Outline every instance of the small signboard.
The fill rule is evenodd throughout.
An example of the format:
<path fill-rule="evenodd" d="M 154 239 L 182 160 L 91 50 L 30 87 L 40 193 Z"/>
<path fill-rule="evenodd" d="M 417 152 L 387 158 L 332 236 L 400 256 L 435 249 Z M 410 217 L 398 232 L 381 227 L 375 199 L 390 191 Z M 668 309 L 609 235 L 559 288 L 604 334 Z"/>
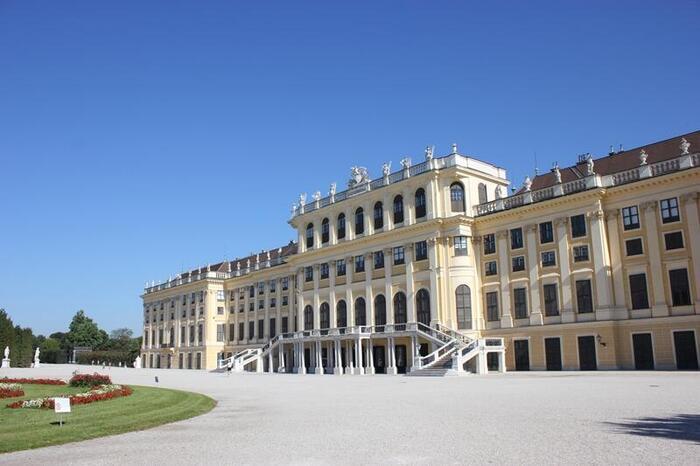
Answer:
<path fill-rule="evenodd" d="M 59 414 L 59 426 L 62 426 L 63 422 L 63 414 L 72 412 L 71 411 L 70 398 L 54 398 L 54 407 L 55 413 Z"/>

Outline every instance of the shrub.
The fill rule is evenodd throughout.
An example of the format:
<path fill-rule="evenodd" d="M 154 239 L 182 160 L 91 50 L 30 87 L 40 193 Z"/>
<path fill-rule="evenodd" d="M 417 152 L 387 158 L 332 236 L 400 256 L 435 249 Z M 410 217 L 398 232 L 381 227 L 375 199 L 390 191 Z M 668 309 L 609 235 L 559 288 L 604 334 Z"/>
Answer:
<path fill-rule="evenodd" d="M 74 387 L 96 387 L 102 385 L 111 385 L 111 380 L 109 376 L 96 373 L 92 374 L 76 374 L 70 379 L 69 384 Z"/>
<path fill-rule="evenodd" d="M 90 391 L 73 395 L 67 396 L 70 400 L 71 405 L 89 404 L 90 403 L 131 395 L 133 392 L 131 388 L 125 385 L 113 385 L 109 384 L 93 387 Z M 23 408 L 46 408 L 53 409 L 55 404 L 54 397 L 41 398 L 29 400 L 21 400 L 7 404 L 7 407 L 12 409 Z"/>
<path fill-rule="evenodd" d="M 13 398 L 15 397 L 24 396 L 24 392 L 20 384 L 14 383 L 0 383 L 0 399 L 5 398 Z"/>

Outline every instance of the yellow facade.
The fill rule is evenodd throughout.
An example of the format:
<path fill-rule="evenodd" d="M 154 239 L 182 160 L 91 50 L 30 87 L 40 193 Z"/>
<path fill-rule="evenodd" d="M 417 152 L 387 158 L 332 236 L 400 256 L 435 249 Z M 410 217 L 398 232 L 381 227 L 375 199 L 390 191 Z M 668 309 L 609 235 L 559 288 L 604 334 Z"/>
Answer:
<path fill-rule="evenodd" d="M 440 343 L 417 335 L 375 333 L 389 326 L 417 323 L 432 328 L 444 328 L 470 339 L 501 337 L 505 342 L 505 365 L 510 370 L 580 369 L 691 368 L 697 365 L 697 335 L 700 330 L 700 233 L 698 198 L 700 132 L 599 159 L 582 162 L 569 169 L 563 183 L 558 172 L 525 183 L 522 189 L 508 197 L 505 170 L 456 152 L 436 159 L 427 153 L 426 162 L 371 180 L 354 170 L 348 191 L 336 193 L 334 185 L 325 199 L 317 194 L 309 204 L 303 195 L 289 222 L 297 231 L 297 244 L 204 268 L 146 288 L 144 295 L 144 334 L 143 361 L 147 367 L 217 368 L 217 361 L 246 349 L 262 348 L 268 353 L 263 365 L 269 370 L 297 370 L 312 358 L 322 374 L 334 358 L 364 368 L 364 373 L 374 373 L 376 358 L 404 359 L 406 372 L 420 367 L 420 355 L 437 350 Z M 294 353 L 282 344 L 278 353 L 268 346 L 282 341 L 281 334 L 342 328 L 353 326 L 364 329 L 352 348 L 318 338 L 310 343 L 294 339 Z M 407 354 L 388 351 L 400 342 Z"/>

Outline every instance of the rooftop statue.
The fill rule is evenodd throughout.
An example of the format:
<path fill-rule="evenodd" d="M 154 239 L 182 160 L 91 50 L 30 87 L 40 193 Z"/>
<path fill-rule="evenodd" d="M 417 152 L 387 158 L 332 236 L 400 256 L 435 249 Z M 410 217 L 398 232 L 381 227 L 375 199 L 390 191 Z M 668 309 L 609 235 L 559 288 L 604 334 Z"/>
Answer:
<path fill-rule="evenodd" d="M 647 164 L 647 161 L 648 155 L 644 149 L 643 148 L 640 152 L 639 156 L 640 160 L 640 165 L 642 166 Z"/>
<path fill-rule="evenodd" d="M 382 172 L 384 177 L 388 177 L 390 173 L 391 167 L 391 162 L 387 162 L 389 163 L 384 163 L 382 166 Z"/>
<path fill-rule="evenodd" d="M 351 188 L 360 184 L 366 183 L 370 181 L 368 172 L 365 167 L 352 166 L 351 169 L 351 174 L 350 178 L 348 182 L 348 187 Z"/>
<path fill-rule="evenodd" d="M 589 155 L 586 160 L 587 170 L 587 176 L 590 176 L 594 174 L 594 162 L 592 156 Z"/>
<path fill-rule="evenodd" d="M 691 145 L 685 138 L 682 138 L 680 146 L 681 151 L 681 155 L 685 155 L 689 154 L 689 150 Z"/>

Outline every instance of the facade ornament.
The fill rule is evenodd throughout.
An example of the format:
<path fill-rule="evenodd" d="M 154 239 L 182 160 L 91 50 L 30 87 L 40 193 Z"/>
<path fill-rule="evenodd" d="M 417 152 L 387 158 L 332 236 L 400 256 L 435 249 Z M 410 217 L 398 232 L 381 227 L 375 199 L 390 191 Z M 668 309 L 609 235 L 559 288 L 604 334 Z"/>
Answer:
<path fill-rule="evenodd" d="M 496 232 L 496 237 L 499 239 L 507 239 L 509 234 L 509 231 L 507 230 L 500 230 Z"/>
<path fill-rule="evenodd" d="M 531 179 L 529 177 L 527 175 L 524 181 L 523 186 L 526 192 L 527 192 L 531 191 L 532 183 Z"/>
<path fill-rule="evenodd" d="M 292 203 L 291 208 L 291 212 L 292 216 L 295 216 L 297 212 L 297 205 L 296 203 Z"/>
<path fill-rule="evenodd" d="M 594 163 L 593 159 L 591 155 L 589 155 L 586 160 L 587 172 L 587 176 L 591 176 L 595 174 L 594 169 Z"/>
<path fill-rule="evenodd" d="M 250 259 L 247 259 L 246 263 L 246 267 L 249 269 L 251 265 L 251 263 Z"/>
<path fill-rule="evenodd" d="M 348 187 L 351 188 L 356 186 L 362 184 L 366 183 L 370 181 L 368 172 L 365 167 L 352 166 L 351 169 L 351 174 L 350 178 L 348 182 Z"/>
<path fill-rule="evenodd" d="M 333 183 L 331 183 L 329 190 L 330 202 L 333 203 L 335 202 L 336 189 L 337 187 L 335 182 Z"/>
<path fill-rule="evenodd" d="M 267 251 L 266 256 L 266 261 L 270 261 L 271 260 L 271 256 L 270 251 Z"/>
<path fill-rule="evenodd" d="M 556 218 L 554 222 L 556 227 L 563 226 L 569 225 L 568 224 L 569 222 L 568 217 L 558 217 L 560 218 Z"/>
<path fill-rule="evenodd" d="M 411 160 L 410 157 L 405 157 L 400 161 L 402 168 L 402 169 L 406 170 L 410 168 L 411 164 Z"/>
<path fill-rule="evenodd" d="M 236 265 L 236 270 L 239 271 L 240 271 L 241 267 L 240 261 L 238 261 Z"/>
<path fill-rule="evenodd" d="M 391 168 L 391 162 L 387 162 L 382 165 L 382 171 L 383 177 L 387 178 L 389 176 Z"/>
<path fill-rule="evenodd" d="M 458 148 L 456 143 L 453 143 L 451 147 L 451 154 L 457 154 L 458 152 Z"/>
<path fill-rule="evenodd" d="M 538 228 L 538 224 L 528 224 L 525 226 L 525 230 L 528 232 L 536 232 Z"/>
<path fill-rule="evenodd" d="M 499 185 L 497 185 L 495 189 L 495 198 L 497 199 L 501 199 L 502 197 L 502 187 Z"/>
<path fill-rule="evenodd" d="M 313 200 L 315 201 L 319 201 L 321 199 L 321 195 L 320 191 L 316 191 L 312 196 Z"/>
<path fill-rule="evenodd" d="M 562 182 L 561 174 L 560 169 L 558 163 L 555 162 L 553 169 L 553 171 L 555 175 L 555 179 L 557 184 L 561 184 Z"/>
<path fill-rule="evenodd" d="M 681 153 L 681 155 L 685 155 L 689 154 L 689 150 L 691 145 L 685 138 L 682 138 L 680 145 Z"/>
<path fill-rule="evenodd" d="M 648 155 L 644 149 L 643 148 L 640 152 L 639 156 L 640 160 L 640 166 L 642 166 L 647 165 L 647 161 Z"/>
<path fill-rule="evenodd" d="M 433 158 L 434 147 L 430 146 L 427 146 L 425 150 L 425 160 L 429 162 L 430 162 Z"/>
<path fill-rule="evenodd" d="M 299 214 L 303 214 L 305 209 L 306 201 L 307 197 L 306 193 L 301 193 L 299 196 L 299 210 L 298 208 Z"/>
<path fill-rule="evenodd" d="M 644 202 L 640 204 L 640 208 L 644 211 L 649 211 L 656 210 L 657 206 L 657 202 L 655 201 L 647 201 L 649 202 Z"/>

